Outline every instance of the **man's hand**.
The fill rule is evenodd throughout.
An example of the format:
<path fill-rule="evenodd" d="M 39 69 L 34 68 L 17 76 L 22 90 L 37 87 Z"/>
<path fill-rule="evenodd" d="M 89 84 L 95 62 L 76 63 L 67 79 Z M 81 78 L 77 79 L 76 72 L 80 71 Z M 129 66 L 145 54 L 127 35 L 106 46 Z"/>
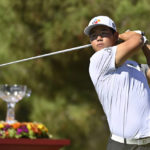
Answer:
<path fill-rule="evenodd" d="M 128 40 L 129 38 L 133 38 L 131 37 L 133 36 L 137 33 L 133 31 L 127 31 L 121 34 L 119 34 L 119 39 L 123 40 L 124 41 Z M 139 34 L 139 33 L 138 32 L 138 34 Z"/>
<path fill-rule="evenodd" d="M 143 39 L 143 45 L 148 43 L 148 39 L 146 37 L 144 32 L 140 30 L 135 30 L 132 32 L 135 32 L 141 35 L 142 35 Z M 125 31 L 127 32 L 131 31 L 129 30 L 129 29 Z"/>

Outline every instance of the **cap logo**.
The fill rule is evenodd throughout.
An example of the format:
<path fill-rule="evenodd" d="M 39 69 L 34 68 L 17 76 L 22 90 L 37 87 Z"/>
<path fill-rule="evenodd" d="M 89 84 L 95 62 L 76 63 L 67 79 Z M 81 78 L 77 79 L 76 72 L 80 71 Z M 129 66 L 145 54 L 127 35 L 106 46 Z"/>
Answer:
<path fill-rule="evenodd" d="M 100 19 L 96 19 L 91 23 L 94 24 L 98 24 L 100 21 Z"/>

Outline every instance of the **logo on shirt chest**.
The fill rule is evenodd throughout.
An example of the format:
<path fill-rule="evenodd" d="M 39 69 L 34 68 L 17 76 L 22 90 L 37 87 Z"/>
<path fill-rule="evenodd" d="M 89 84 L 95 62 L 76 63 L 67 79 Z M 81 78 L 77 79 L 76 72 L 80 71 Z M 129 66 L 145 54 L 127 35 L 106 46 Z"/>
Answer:
<path fill-rule="evenodd" d="M 111 54 L 112 50 L 112 48 L 108 47 L 108 48 L 103 49 L 110 54 L 109 55 Z"/>

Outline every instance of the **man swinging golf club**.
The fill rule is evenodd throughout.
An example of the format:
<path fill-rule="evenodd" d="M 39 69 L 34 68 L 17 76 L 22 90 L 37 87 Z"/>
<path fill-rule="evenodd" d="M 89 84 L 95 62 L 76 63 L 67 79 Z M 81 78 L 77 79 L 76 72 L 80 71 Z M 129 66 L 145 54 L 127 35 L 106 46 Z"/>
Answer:
<path fill-rule="evenodd" d="M 111 135 L 107 148 L 109 150 L 146 150 L 150 150 L 150 91 L 148 83 L 150 79 L 150 72 L 149 68 L 143 65 L 139 65 L 138 62 L 126 60 L 139 51 L 139 50 L 143 50 L 145 56 L 149 65 L 150 58 L 150 45 L 148 45 L 146 37 L 142 35 L 140 31 L 130 31 L 120 34 L 118 34 L 115 24 L 113 20 L 106 16 L 97 16 L 92 19 L 89 23 L 89 25 L 85 28 L 84 33 L 89 36 L 92 47 L 95 52 L 90 59 L 89 71 L 91 79 L 93 83 L 96 90 L 97 94 L 107 118 L 108 124 L 110 129 Z M 124 41 L 117 45 L 118 38 Z"/>

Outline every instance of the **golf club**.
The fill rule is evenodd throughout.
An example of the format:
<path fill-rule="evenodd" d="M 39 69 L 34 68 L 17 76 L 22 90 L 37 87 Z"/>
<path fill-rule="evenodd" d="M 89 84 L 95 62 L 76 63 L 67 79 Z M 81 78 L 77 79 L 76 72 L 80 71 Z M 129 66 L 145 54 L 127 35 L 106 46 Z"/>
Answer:
<path fill-rule="evenodd" d="M 0 64 L 0 67 L 12 64 L 23 62 L 30 60 L 31 60 L 44 57 L 58 54 L 63 53 L 64 53 L 77 50 L 85 48 L 91 47 L 91 44 L 89 44 L 85 45 L 76 47 L 63 50 L 58 51 L 45 54 L 31 57 L 27 58 L 14 61 L 2 64 Z"/>

